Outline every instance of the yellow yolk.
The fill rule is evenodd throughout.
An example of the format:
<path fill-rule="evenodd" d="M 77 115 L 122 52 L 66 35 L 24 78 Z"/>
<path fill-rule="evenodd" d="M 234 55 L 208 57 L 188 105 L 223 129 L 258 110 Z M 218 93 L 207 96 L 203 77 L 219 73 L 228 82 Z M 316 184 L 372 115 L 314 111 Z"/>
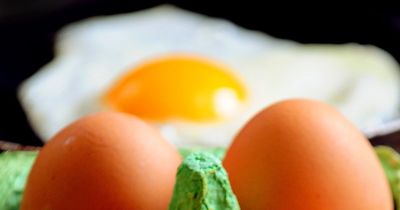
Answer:
<path fill-rule="evenodd" d="M 198 122 L 219 120 L 231 116 L 239 110 L 246 98 L 246 92 L 244 86 L 230 73 L 228 68 L 212 61 L 203 58 L 192 56 L 176 55 L 161 58 L 148 62 L 132 70 L 115 84 L 105 95 L 105 103 L 116 110 L 136 115 L 146 119 L 158 121 L 164 121 L 174 119 L 181 119 Z"/>

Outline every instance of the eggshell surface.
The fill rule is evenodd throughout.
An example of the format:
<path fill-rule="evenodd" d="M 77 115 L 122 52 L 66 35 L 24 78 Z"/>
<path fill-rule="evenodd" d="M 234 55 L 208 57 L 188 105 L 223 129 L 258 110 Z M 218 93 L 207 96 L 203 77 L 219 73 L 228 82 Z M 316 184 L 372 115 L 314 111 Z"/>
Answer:
<path fill-rule="evenodd" d="M 393 210 L 393 204 L 389 186 L 376 156 L 367 140 L 353 125 L 333 108 L 320 102 L 301 99 L 295 99 L 277 103 L 259 113 L 239 133 L 230 147 L 224 160 L 224 165 L 229 174 L 233 190 L 237 196 L 242 210 L 263 210 L 267 209 L 280 210 L 287 210 L 291 209 L 304 210 Z"/>
<path fill-rule="evenodd" d="M 157 131 L 137 118 L 123 114 L 109 113 L 99 113 L 82 118 L 64 129 L 51 139 L 41 151 L 29 176 L 22 203 L 22 210 L 39 210 L 51 209 L 64 210 L 131 209 L 164 210 L 168 208 L 168 204 L 172 196 L 173 186 L 175 182 L 175 173 L 181 160 L 177 151 L 159 135 Z"/>

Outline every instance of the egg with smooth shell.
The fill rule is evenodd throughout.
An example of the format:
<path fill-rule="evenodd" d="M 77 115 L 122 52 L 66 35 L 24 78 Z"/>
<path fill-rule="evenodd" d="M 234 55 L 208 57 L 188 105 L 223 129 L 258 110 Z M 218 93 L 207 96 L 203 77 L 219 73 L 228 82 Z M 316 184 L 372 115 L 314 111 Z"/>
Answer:
<path fill-rule="evenodd" d="M 389 186 L 381 166 L 372 147 L 360 131 L 334 108 L 321 102 L 301 99 L 294 99 L 276 103 L 257 114 L 239 133 L 228 150 L 223 163 L 229 175 L 233 190 L 237 197 L 242 210 L 262 210 L 266 209 L 281 210 L 295 209 L 300 210 L 393 210 L 393 202 Z"/>
<path fill-rule="evenodd" d="M 70 210 L 107 209 L 136 209 L 163 210 L 167 209 L 172 194 L 177 168 L 181 161 L 180 156 L 176 149 L 160 136 L 158 131 L 135 117 L 126 114 L 108 113 L 98 113 L 78 120 L 61 131 L 46 144 L 39 154 L 29 175 L 21 206 L 21 210 L 44 209 Z"/>

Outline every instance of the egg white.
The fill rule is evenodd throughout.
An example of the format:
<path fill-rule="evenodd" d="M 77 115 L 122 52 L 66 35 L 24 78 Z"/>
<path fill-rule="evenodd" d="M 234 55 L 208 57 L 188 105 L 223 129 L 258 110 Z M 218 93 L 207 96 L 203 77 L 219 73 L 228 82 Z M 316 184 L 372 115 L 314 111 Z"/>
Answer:
<path fill-rule="evenodd" d="M 69 25 L 58 33 L 55 49 L 56 58 L 23 83 L 19 90 L 19 98 L 33 128 L 40 138 L 46 141 L 64 126 L 84 115 L 103 109 L 100 98 L 123 73 L 145 60 L 170 53 L 194 53 L 216 59 L 230 66 L 243 81 L 250 94 L 248 106 L 244 112 L 232 120 L 222 123 L 200 124 L 184 122 L 154 123 L 168 140 L 179 146 L 227 146 L 243 124 L 258 111 L 268 105 L 279 100 L 294 97 L 313 98 L 327 102 L 335 106 L 360 128 L 364 130 L 375 126 L 386 120 L 398 115 L 399 101 L 399 66 L 390 55 L 374 46 L 364 46 L 356 44 L 334 45 L 306 45 L 286 40 L 276 39 L 260 32 L 246 30 L 227 21 L 189 12 L 167 5 L 134 13 L 92 18 Z"/>

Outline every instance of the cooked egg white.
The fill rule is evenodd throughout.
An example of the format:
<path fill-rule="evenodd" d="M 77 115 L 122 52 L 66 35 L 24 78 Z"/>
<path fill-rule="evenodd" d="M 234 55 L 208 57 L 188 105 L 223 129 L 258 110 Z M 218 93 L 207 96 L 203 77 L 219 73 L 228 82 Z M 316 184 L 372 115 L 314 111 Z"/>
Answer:
<path fill-rule="evenodd" d="M 130 75 L 144 65 L 172 55 L 188 55 L 202 58 L 204 65 L 220 63 L 225 67 L 210 67 L 210 71 L 192 71 L 201 78 L 206 78 L 202 83 L 193 79 L 185 84 L 178 84 L 181 72 L 173 70 L 164 75 L 164 87 L 160 86 L 157 77 L 141 77 L 132 81 L 140 81 L 147 87 L 146 92 L 139 92 L 141 107 L 151 103 L 155 94 L 162 102 L 159 107 L 169 103 L 169 108 L 151 108 L 150 104 L 145 112 L 143 108 L 133 108 L 129 112 L 142 117 L 160 129 L 163 135 L 171 142 L 179 146 L 227 146 L 239 129 L 251 116 L 262 108 L 278 100 L 294 97 L 302 97 L 322 100 L 335 106 L 360 128 L 366 130 L 398 115 L 400 85 L 399 84 L 398 65 L 390 55 L 377 47 L 354 44 L 336 45 L 306 45 L 286 40 L 277 39 L 262 33 L 244 29 L 225 20 L 208 17 L 179 9 L 171 6 L 160 6 L 155 8 L 133 13 L 103 17 L 97 17 L 71 24 L 59 32 L 55 48 L 56 57 L 20 86 L 19 97 L 33 129 L 45 141 L 55 134 L 58 130 L 81 116 L 101 110 L 114 109 L 120 110 L 125 102 L 109 103 L 105 99 L 108 93 Z M 216 95 L 220 96 L 205 101 L 212 106 L 194 105 L 197 97 L 191 97 L 190 92 L 195 90 L 207 96 Z M 230 116 L 221 120 L 218 114 L 203 115 L 206 109 Z M 177 98 L 172 97 L 170 90 L 186 90 L 184 97 L 177 94 Z M 123 88 L 117 91 L 118 97 L 128 90 Z M 195 65 L 189 64 L 187 71 L 193 69 Z M 214 85 L 206 86 L 210 81 L 216 81 Z M 183 100 L 193 105 L 182 105 Z M 126 87 L 132 87 L 131 82 L 127 83 Z M 129 96 L 121 98 L 136 98 Z"/>

